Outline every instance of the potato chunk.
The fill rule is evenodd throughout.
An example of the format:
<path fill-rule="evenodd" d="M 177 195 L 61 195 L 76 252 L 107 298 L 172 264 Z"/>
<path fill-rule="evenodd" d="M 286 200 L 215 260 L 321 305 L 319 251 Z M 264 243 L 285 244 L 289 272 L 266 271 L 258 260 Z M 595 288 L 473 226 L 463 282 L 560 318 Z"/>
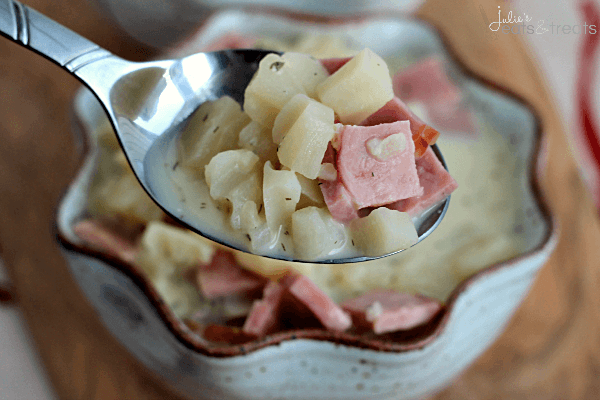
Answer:
<path fill-rule="evenodd" d="M 276 116 L 285 104 L 296 94 L 304 94 L 312 97 L 316 97 L 316 86 L 325 80 L 329 74 L 319 61 L 308 55 L 299 53 L 286 53 L 281 56 L 271 53 L 261 60 L 259 69 L 248 86 L 245 92 L 244 109 L 253 120 L 266 127 L 272 127 Z"/>
<path fill-rule="evenodd" d="M 352 236 L 356 246 L 368 256 L 378 256 L 410 247 L 418 241 L 418 235 L 410 217 L 407 213 L 400 212 L 383 207 L 379 207 L 373 211 L 366 217 L 353 220 L 350 225 Z"/>
<path fill-rule="evenodd" d="M 324 206 L 325 204 L 324 198 L 318 181 L 309 179 L 300 174 L 296 174 L 301 187 L 301 196 L 300 200 L 298 204 L 298 208 L 303 208 L 307 206 Z"/>
<path fill-rule="evenodd" d="M 143 189 L 127 165 L 127 170 L 118 175 L 100 178 L 94 185 L 90 194 L 89 206 L 91 214 L 99 216 L 110 214 L 116 215 L 131 224 L 145 223 L 154 220 L 160 219 L 165 215 L 162 211 L 152 200 Z"/>
<path fill-rule="evenodd" d="M 324 257 L 343 247 L 346 242 L 346 238 L 344 226 L 333 219 L 326 209 L 314 207 L 307 207 L 297 211 L 292 214 L 292 237 L 295 247 L 296 255 L 304 259 L 312 260 Z"/>
<path fill-rule="evenodd" d="M 269 129 L 262 126 L 256 122 L 252 121 L 242 129 L 239 134 L 238 146 L 245 149 L 252 150 L 263 162 L 270 161 L 273 163 L 277 161 L 277 145 L 273 142 L 271 132 Z"/>
<path fill-rule="evenodd" d="M 300 198 L 301 192 L 301 187 L 294 171 L 274 170 L 270 162 L 264 164 L 263 191 L 263 196 L 265 213 L 268 226 L 273 234 L 277 235 L 281 227 L 285 227 L 289 225 L 291 216 Z"/>
<path fill-rule="evenodd" d="M 272 132 L 272 141 L 276 144 L 280 144 L 286 134 L 304 111 L 309 104 L 311 100 L 308 96 L 301 94 L 297 94 L 287 102 L 278 114 L 274 121 Z"/>
<path fill-rule="evenodd" d="M 242 149 L 230 150 L 222 152 L 214 156 L 206 167 L 205 174 L 205 178 L 210 190 L 210 196 L 216 200 L 224 200 L 227 196 L 234 188 L 245 180 L 247 175 L 258 165 L 259 157 L 250 150 Z"/>
<path fill-rule="evenodd" d="M 177 317 L 184 318 L 193 314 L 202 307 L 202 300 L 199 292 L 193 285 L 181 277 L 169 277 L 171 278 L 156 279 L 153 283 L 156 289 L 165 302 Z"/>
<path fill-rule="evenodd" d="M 296 94 L 306 94 L 304 88 L 295 78 L 290 68 L 286 68 L 286 64 L 280 55 L 273 54 L 269 54 L 261 60 L 258 70 L 247 87 L 245 92 L 244 103 L 244 110 L 250 117 L 254 121 L 265 127 L 272 127 L 276 116 L 285 104 Z"/>
<path fill-rule="evenodd" d="M 206 181 L 209 187 L 211 197 L 215 200 L 220 201 L 228 200 L 232 206 L 231 217 L 231 224 L 234 229 L 241 229 L 241 224 L 240 217 L 241 210 L 245 203 L 249 201 L 260 203 L 262 202 L 262 186 L 258 156 L 249 150 L 243 149 L 237 150 L 230 150 L 217 154 L 206 167 L 205 174 Z"/>
<path fill-rule="evenodd" d="M 250 246 L 253 252 L 259 252 L 271 248 L 276 242 L 277 237 L 271 234 L 271 232 L 266 222 L 264 213 L 259 213 L 255 201 L 246 201 L 239 210 L 240 222 L 240 228 L 242 231 L 247 233 L 247 236 L 250 242 Z M 262 210 L 262 203 L 261 205 L 261 212 Z"/>
<path fill-rule="evenodd" d="M 385 105 L 394 96 L 392 82 L 388 68 L 383 59 L 367 48 L 358 54 L 333 74 L 317 86 L 318 99 L 324 104 L 332 108 L 338 115 L 342 123 L 355 125 L 359 124 L 370 115 Z"/>
<path fill-rule="evenodd" d="M 283 54 L 282 58 L 286 64 L 292 71 L 296 79 L 303 87 L 307 95 L 312 98 L 316 98 L 316 89 L 317 85 L 324 81 L 329 75 L 328 71 L 324 67 L 319 60 L 310 55 L 302 53 L 287 52 Z"/>
<path fill-rule="evenodd" d="M 205 102 L 195 111 L 189 122 L 178 141 L 180 160 L 183 166 L 200 169 L 202 172 L 206 165 L 217 153 L 234 148 L 238 141 L 240 130 L 250 122 L 249 118 L 241 109 L 240 105 L 232 98 L 228 96 L 224 96 L 213 102 Z"/>
<path fill-rule="evenodd" d="M 141 238 L 140 245 L 141 249 L 136 262 L 151 278 L 160 275 L 167 275 L 177 271 L 181 272 L 200 263 L 208 263 L 212 258 L 215 248 L 209 240 L 189 231 L 172 226 L 162 222 L 154 221 L 148 224 Z"/>
<path fill-rule="evenodd" d="M 285 133 L 278 150 L 278 156 L 281 163 L 292 170 L 297 172 L 310 179 L 316 179 L 321 168 L 321 163 L 329 142 L 333 138 L 334 132 L 334 113 L 332 109 L 313 100 L 309 100 L 308 104 L 300 114 L 296 120 Z"/>
<path fill-rule="evenodd" d="M 241 229 L 241 220 L 243 212 L 243 207 L 247 202 L 258 203 L 262 203 L 262 179 L 259 169 L 256 168 L 246 176 L 243 181 L 233 188 L 226 197 L 230 201 L 232 206 L 231 217 L 231 224 L 234 229 Z"/>

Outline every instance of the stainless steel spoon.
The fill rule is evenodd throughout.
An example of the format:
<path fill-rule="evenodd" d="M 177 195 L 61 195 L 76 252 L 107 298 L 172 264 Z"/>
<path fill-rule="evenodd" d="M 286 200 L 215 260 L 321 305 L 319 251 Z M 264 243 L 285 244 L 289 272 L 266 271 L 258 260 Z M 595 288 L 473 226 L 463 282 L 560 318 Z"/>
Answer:
<path fill-rule="evenodd" d="M 232 50 L 208 53 L 199 53 L 180 59 L 137 63 L 124 60 L 41 14 L 13 0 L 0 0 L 0 34 L 45 57 L 62 67 L 81 81 L 93 92 L 104 108 L 113 126 L 120 143 L 135 174 L 142 186 L 155 202 L 169 215 L 197 233 L 222 244 L 237 248 L 229 242 L 227 237 L 207 233 L 201 219 L 195 218 L 167 183 L 166 167 L 168 143 L 184 128 L 188 118 L 194 110 L 206 101 L 215 100 L 224 95 L 229 95 L 242 104 L 245 89 L 258 67 L 258 63 L 270 51 L 246 50 Z M 420 242 L 438 226 L 445 214 L 449 203 L 449 198 L 416 223 Z M 353 257 L 324 260 L 320 263 L 345 263 L 371 260 L 379 257 Z M 434 146 L 437 156 L 444 162 L 438 149 Z"/>

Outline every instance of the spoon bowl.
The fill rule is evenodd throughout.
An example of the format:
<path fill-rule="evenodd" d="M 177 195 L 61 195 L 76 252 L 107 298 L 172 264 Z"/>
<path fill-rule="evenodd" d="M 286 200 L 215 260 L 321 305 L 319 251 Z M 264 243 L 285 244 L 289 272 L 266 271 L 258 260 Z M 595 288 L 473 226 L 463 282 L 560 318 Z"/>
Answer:
<path fill-rule="evenodd" d="M 184 129 L 189 118 L 200 105 L 227 95 L 242 104 L 245 90 L 258 68 L 260 60 L 272 51 L 256 50 L 231 50 L 196 54 L 180 59 L 143 62 L 133 62 L 122 59 L 39 13 L 13 0 L 0 0 L 0 34 L 56 63 L 84 83 L 97 97 L 108 116 L 131 167 L 145 191 L 170 216 L 195 232 L 221 244 L 243 251 L 248 250 L 229 241 L 226 235 L 209 231 L 201 218 L 188 210 L 170 183 L 169 170 L 172 165 L 169 149 L 180 132 Z M 418 243 L 434 231 L 445 215 L 449 202 L 448 198 L 416 220 Z M 359 256 L 312 261 L 319 263 L 345 263 L 366 261 L 398 253 L 398 251 L 378 257 Z M 445 163 L 436 145 L 432 147 L 445 168 Z M 292 261 L 305 261 L 285 258 Z M 264 255 L 275 258 L 279 256 Z"/>

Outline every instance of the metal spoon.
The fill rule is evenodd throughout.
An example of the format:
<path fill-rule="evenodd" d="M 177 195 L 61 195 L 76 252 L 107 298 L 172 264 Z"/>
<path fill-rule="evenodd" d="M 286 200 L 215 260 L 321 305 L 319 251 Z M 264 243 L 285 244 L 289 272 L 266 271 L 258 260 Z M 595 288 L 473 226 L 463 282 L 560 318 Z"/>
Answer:
<path fill-rule="evenodd" d="M 235 248 L 224 235 L 209 234 L 201 219 L 195 218 L 166 182 L 165 168 L 169 141 L 181 131 L 192 112 L 204 102 L 217 99 L 222 96 L 229 95 L 242 104 L 245 89 L 258 68 L 259 61 L 270 52 L 255 50 L 231 50 L 208 53 L 200 53 L 180 59 L 137 63 L 124 60 L 32 9 L 13 0 L 0 0 L 0 34 L 58 64 L 85 84 L 95 95 L 102 105 L 108 116 L 135 175 L 150 197 L 169 215 L 197 233 L 222 244 Z M 416 225 L 420 242 L 436 228 L 444 216 L 449 203 L 449 198 L 418 220 Z M 320 263 L 345 263 L 371 260 L 378 257 L 352 257 L 323 260 Z M 444 163 L 439 150 L 434 146 L 437 156 Z M 247 251 L 244 247 L 237 250 Z"/>

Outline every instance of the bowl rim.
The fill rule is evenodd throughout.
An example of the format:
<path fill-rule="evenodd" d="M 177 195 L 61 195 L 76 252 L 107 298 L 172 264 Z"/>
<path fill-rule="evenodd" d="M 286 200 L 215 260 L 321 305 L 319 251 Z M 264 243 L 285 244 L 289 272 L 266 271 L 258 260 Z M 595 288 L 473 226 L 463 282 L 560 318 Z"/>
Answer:
<path fill-rule="evenodd" d="M 392 18 L 415 22 L 423 26 L 437 36 L 447 56 L 465 77 L 489 89 L 506 96 L 529 112 L 534 121 L 533 144 L 529 157 L 533 158 L 527 174 L 529 188 L 541 217 L 548 227 L 546 233 L 537 246 L 506 261 L 494 263 L 463 280 L 453 289 L 442 310 L 425 324 L 413 329 L 391 335 L 380 335 L 373 337 L 342 332 L 334 332 L 321 329 L 299 329 L 280 332 L 250 341 L 241 345 L 209 345 L 196 334 L 179 318 L 174 315 L 147 277 L 132 265 L 88 246 L 71 242 L 60 229 L 57 222 L 61 206 L 66 195 L 72 187 L 74 179 L 65 189 L 55 210 L 53 230 L 59 244 L 66 250 L 99 260 L 131 279 L 158 313 L 160 318 L 179 343 L 196 352 L 212 357 L 230 357 L 242 355 L 289 340 L 306 339 L 329 342 L 338 345 L 344 345 L 352 348 L 367 349 L 392 353 L 403 353 L 424 348 L 442 334 L 447 326 L 458 298 L 479 280 L 500 270 L 513 267 L 545 251 L 549 253 L 554 249 L 558 235 L 558 227 L 541 190 L 540 176 L 545 155 L 542 146 L 546 136 L 539 113 L 531 103 L 519 94 L 469 68 L 459 56 L 457 51 L 443 31 L 430 21 L 400 12 L 386 13 L 375 13 L 364 15 L 364 20 L 380 17 Z M 73 107 L 71 113 L 75 132 L 82 144 L 77 170 L 79 173 L 84 162 L 93 154 L 89 136 L 83 123 L 78 117 Z M 204 27 L 200 27 L 195 34 L 199 33 Z M 395 342 L 389 341 L 391 336 Z"/>

